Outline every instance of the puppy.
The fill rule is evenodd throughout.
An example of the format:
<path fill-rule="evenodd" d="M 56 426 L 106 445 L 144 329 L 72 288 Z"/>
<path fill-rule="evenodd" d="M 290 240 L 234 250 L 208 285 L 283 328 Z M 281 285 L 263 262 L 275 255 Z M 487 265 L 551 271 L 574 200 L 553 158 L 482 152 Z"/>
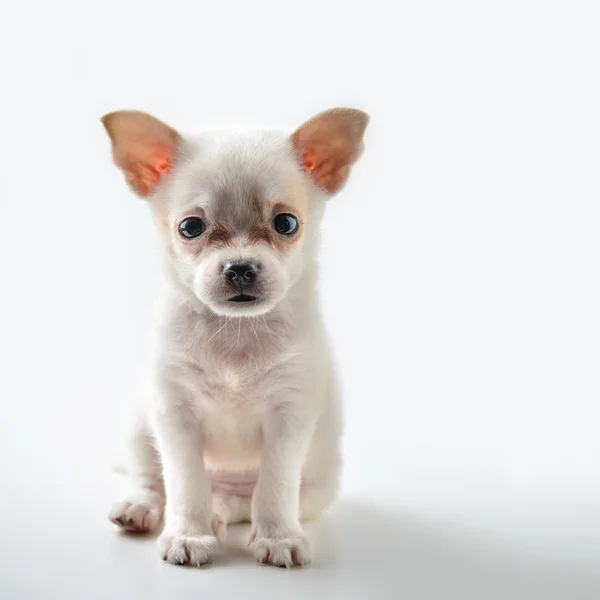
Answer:
<path fill-rule="evenodd" d="M 252 521 L 250 547 L 258 562 L 288 567 L 307 565 L 311 560 L 308 542 L 299 522 L 317 516 L 336 496 L 340 471 L 341 411 L 330 350 L 317 302 L 316 287 L 320 221 L 328 198 L 341 189 L 362 149 L 368 115 L 356 109 L 336 108 L 318 114 L 289 135 L 269 132 L 205 134 L 197 138 L 185 137 L 152 116 L 137 111 L 117 111 L 101 118 L 111 141 L 114 161 L 135 193 L 146 198 L 158 230 L 163 260 L 162 289 L 148 376 L 137 403 L 128 439 L 128 473 L 134 488 L 131 496 L 113 507 L 109 520 L 131 532 L 155 531 L 164 516 L 164 529 L 159 539 L 160 554 L 168 563 L 200 566 L 210 562 L 229 522 Z"/>

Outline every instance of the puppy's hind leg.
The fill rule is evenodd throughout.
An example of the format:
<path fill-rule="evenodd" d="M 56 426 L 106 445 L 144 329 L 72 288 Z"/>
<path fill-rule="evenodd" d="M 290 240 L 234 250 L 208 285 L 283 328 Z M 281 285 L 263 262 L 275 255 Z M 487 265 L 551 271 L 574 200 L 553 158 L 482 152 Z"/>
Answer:
<path fill-rule="evenodd" d="M 157 452 L 154 446 L 153 439 L 145 423 L 139 422 L 131 429 L 128 442 L 129 459 L 127 467 L 128 475 L 133 486 L 132 493 L 124 500 L 115 504 L 109 514 L 109 520 L 120 527 L 129 532 L 146 533 L 154 531 L 161 522 L 165 504 L 165 495 L 161 472 L 161 468 Z"/>

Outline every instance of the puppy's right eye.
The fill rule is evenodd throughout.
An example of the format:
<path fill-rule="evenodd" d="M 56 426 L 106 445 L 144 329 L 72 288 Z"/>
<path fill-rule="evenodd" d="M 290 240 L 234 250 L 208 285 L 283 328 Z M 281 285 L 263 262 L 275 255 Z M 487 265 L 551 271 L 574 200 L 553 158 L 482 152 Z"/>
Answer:
<path fill-rule="evenodd" d="M 190 217 L 185 219 L 180 223 L 179 227 L 179 231 L 182 236 L 189 239 L 197 237 L 201 235 L 206 229 L 205 224 L 200 218 L 194 217 Z"/>

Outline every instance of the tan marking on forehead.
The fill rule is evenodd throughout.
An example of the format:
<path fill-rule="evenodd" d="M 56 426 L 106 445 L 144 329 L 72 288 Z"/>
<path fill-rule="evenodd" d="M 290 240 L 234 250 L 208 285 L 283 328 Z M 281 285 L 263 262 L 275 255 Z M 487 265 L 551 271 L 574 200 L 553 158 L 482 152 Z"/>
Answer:
<path fill-rule="evenodd" d="M 238 187 L 224 188 L 214 193 L 210 209 L 210 217 L 214 220 L 214 224 L 225 226 L 233 233 L 238 234 L 248 230 L 253 226 L 263 221 L 265 205 L 258 191 L 250 183 Z"/>

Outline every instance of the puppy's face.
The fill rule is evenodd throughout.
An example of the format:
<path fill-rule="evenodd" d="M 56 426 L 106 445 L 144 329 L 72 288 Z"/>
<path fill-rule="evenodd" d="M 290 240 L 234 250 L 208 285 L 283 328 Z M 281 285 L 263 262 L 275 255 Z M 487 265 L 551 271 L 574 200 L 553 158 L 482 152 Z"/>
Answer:
<path fill-rule="evenodd" d="M 171 271 L 184 286 L 217 315 L 254 316 L 270 311 L 282 300 L 315 256 L 320 222 L 325 198 L 339 190 L 347 178 L 350 166 L 360 154 L 368 116 L 354 109 L 334 109 L 318 115 L 300 127 L 293 135 L 259 132 L 244 135 L 228 134 L 206 134 L 197 140 L 185 139 L 165 124 L 144 113 L 123 111 L 108 114 L 102 119 L 112 141 L 114 159 L 135 192 L 148 198 L 164 242 Z"/>
<path fill-rule="evenodd" d="M 152 205 L 160 220 L 168 247 L 170 260 L 180 279 L 199 299 L 217 314 L 254 316 L 269 311 L 283 298 L 292 284 L 299 278 L 313 248 L 314 233 L 319 224 L 322 201 L 312 195 L 303 175 L 296 165 L 285 138 L 277 135 L 254 134 L 245 137 L 225 135 L 208 136 L 196 143 L 188 142 L 186 153 L 192 158 L 179 160 L 171 181 L 166 183 L 164 193 L 154 199 Z"/>

